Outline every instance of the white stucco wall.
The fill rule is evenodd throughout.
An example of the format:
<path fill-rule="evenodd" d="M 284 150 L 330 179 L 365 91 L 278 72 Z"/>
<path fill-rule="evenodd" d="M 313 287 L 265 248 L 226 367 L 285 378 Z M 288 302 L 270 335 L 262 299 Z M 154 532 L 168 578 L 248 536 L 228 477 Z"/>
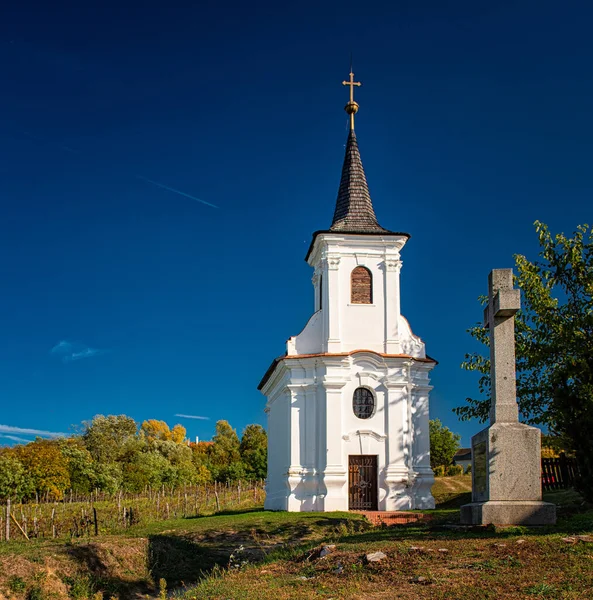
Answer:
<path fill-rule="evenodd" d="M 289 339 L 287 345 L 287 355 L 296 355 L 329 352 L 335 353 L 363 349 L 367 349 L 382 353 L 397 354 L 403 353 L 424 357 L 424 346 L 419 338 L 413 335 L 405 319 L 401 316 L 400 301 L 400 272 L 402 265 L 400 251 L 406 241 L 405 236 L 360 236 L 329 234 L 321 234 L 317 238 L 309 259 L 309 264 L 314 268 L 313 289 L 315 312 L 301 333 Z M 351 273 L 357 266 L 363 266 L 371 272 L 373 304 L 351 304 Z M 321 310 L 320 295 L 323 299 Z"/>
<path fill-rule="evenodd" d="M 435 363 L 427 358 L 423 341 L 413 334 L 400 309 L 400 252 L 408 238 L 398 235 L 377 236 L 325 233 L 318 235 L 308 260 L 313 269 L 314 313 L 300 334 L 288 339 L 286 356 L 278 361 L 261 390 L 267 397 L 269 456 L 266 508 L 276 510 L 348 510 L 348 467 L 350 455 L 376 455 L 378 463 L 378 510 L 396 510 L 435 507 L 430 489 L 434 480 L 430 464 L 428 428 L 429 374 Z M 369 305 L 351 303 L 351 273 L 359 265 L 371 271 L 373 300 Z M 360 419 L 353 413 L 352 398 L 357 387 L 366 387 L 374 393 L 375 411 L 369 419 Z"/>
<path fill-rule="evenodd" d="M 397 510 L 435 507 L 429 490 L 434 480 L 430 469 L 428 449 L 428 415 L 426 401 L 430 389 L 428 375 L 433 363 L 403 358 L 381 358 L 370 352 L 356 352 L 351 355 L 339 357 L 325 356 L 287 358 L 281 361 L 263 390 L 270 399 L 267 405 L 271 455 L 269 464 L 267 509 L 280 510 L 348 510 L 348 455 L 370 454 L 378 457 L 379 510 Z M 353 413 L 352 400 L 355 389 L 361 386 L 371 389 L 375 397 L 375 411 L 369 419 L 360 419 Z M 281 461 L 275 451 L 277 442 L 290 439 L 290 459 L 285 455 Z"/>

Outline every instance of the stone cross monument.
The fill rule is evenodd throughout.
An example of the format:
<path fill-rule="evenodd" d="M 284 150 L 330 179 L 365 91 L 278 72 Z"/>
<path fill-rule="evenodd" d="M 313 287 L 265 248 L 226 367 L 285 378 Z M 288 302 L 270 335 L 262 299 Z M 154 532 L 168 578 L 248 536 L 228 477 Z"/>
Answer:
<path fill-rule="evenodd" d="M 490 426 L 472 437 L 472 503 L 461 506 L 461 523 L 479 525 L 492 523 L 499 525 L 513 524 L 532 525 L 554 524 L 556 520 L 556 508 L 554 504 L 542 502 L 541 485 L 541 430 L 519 422 L 516 394 L 514 315 L 520 308 L 520 290 L 513 288 L 513 269 L 495 269 L 490 273 L 488 304 L 484 312 L 484 326 L 489 329 L 491 368 L 491 395 Z"/>

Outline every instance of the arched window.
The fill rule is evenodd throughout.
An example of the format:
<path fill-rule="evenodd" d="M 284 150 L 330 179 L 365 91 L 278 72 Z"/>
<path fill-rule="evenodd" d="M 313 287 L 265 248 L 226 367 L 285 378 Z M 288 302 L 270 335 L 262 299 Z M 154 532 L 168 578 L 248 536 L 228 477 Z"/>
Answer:
<path fill-rule="evenodd" d="M 362 266 L 358 266 L 351 272 L 351 304 L 372 304 L 372 275 L 369 269 Z"/>
<path fill-rule="evenodd" d="M 353 409 L 355 416 L 361 419 L 369 419 L 373 414 L 375 406 L 375 401 L 373 393 L 367 388 L 360 387 L 355 390 L 353 397 Z"/>

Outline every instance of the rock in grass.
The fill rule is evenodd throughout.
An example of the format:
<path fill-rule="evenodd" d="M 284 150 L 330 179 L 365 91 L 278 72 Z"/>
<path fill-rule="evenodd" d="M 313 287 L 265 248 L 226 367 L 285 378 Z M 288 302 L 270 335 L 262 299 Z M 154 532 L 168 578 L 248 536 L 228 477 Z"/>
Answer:
<path fill-rule="evenodd" d="M 560 538 L 566 543 L 574 544 L 577 542 L 577 538 L 575 537 L 566 537 L 564 538 Z"/>
<path fill-rule="evenodd" d="M 524 539 L 518 539 L 517 541 L 516 539 L 516 544 L 524 544 L 526 540 Z"/>
<path fill-rule="evenodd" d="M 410 583 L 427 585 L 431 583 L 431 582 L 427 577 L 421 576 L 416 576 L 418 577 L 414 577 L 411 581 L 412 582 Z"/>
<path fill-rule="evenodd" d="M 446 548 L 439 548 L 437 551 L 440 553 L 445 554 L 449 552 L 450 551 Z"/>
<path fill-rule="evenodd" d="M 320 552 L 319 557 L 323 558 L 329 554 L 331 554 L 335 549 L 335 545 L 331 544 L 333 545 L 323 545 Z"/>
<path fill-rule="evenodd" d="M 593 543 L 593 536 L 589 535 L 576 535 L 577 539 L 583 542 L 589 543 Z"/>
<path fill-rule="evenodd" d="M 382 560 L 386 558 L 386 556 L 383 552 L 379 551 L 371 553 L 367 553 L 365 556 L 365 559 L 367 563 L 372 563 L 379 562 Z"/>
<path fill-rule="evenodd" d="M 409 549 L 410 552 L 424 552 L 425 550 L 425 548 L 424 547 L 414 546 L 410 546 Z"/>

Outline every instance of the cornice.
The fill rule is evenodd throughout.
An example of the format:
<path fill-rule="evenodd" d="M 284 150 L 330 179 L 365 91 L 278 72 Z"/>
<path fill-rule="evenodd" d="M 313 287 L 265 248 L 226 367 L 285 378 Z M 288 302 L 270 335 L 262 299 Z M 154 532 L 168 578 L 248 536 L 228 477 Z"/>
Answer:
<path fill-rule="evenodd" d="M 425 366 L 426 370 L 430 370 L 436 363 L 435 359 L 428 358 L 414 357 L 407 354 L 392 354 L 382 353 L 366 349 L 358 349 L 347 352 L 339 353 L 324 353 L 293 355 L 287 355 L 276 358 L 272 363 L 258 386 L 258 390 L 262 390 L 273 376 L 281 364 L 285 365 L 289 369 L 289 361 L 295 361 L 313 359 L 343 359 L 360 354 L 366 354 L 384 359 L 406 359 L 405 365 L 408 366 L 416 365 L 418 367 Z"/>

